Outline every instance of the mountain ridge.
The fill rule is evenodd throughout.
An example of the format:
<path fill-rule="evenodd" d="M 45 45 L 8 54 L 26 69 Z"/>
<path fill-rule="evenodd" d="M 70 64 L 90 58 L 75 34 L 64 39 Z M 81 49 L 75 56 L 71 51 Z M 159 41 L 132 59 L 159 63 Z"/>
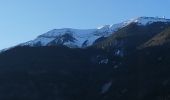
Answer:
<path fill-rule="evenodd" d="M 42 46 L 59 45 L 64 45 L 73 48 L 82 48 L 91 46 L 97 39 L 104 37 L 108 37 L 113 34 L 117 31 L 133 23 L 137 23 L 139 25 L 144 26 L 148 24 L 151 24 L 157 22 L 169 23 L 170 21 L 170 19 L 161 18 L 153 17 L 136 17 L 138 18 L 131 19 L 117 24 L 109 25 L 105 25 L 99 28 L 93 29 L 76 29 L 68 28 L 58 29 L 54 29 L 43 34 L 38 36 L 36 39 L 29 41 L 25 43 L 20 44 L 20 46 Z M 69 40 L 68 38 L 69 36 Z"/>

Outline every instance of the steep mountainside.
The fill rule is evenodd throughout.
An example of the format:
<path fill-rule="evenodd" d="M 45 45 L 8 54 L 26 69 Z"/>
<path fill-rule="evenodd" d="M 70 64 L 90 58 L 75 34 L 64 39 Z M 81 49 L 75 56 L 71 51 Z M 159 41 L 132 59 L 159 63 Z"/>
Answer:
<path fill-rule="evenodd" d="M 156 22 L 158 23 L 154 23 L 142 26 L 135 23 L 133 23 L 121 29 L 114 34 L 107 38 L 102 41 L 99 42 L 94 45 L 94 47 L 105 49 L 108 50 L 106 49 L 110 50 L 111 49 L 116 51 L 114 52 L 119 52 L 121 54 L 126 54 L 132 52 L 142 45 L 146 42 L 148 41 L 156 35 L 168 28 L 170 25 L 170 23 Z"/>
<path fill-rule="evenodd" d="M 94 49 L 72 49 L 65 47 L 32 47 L 34 48 L 26 47 L 19 47 L 11 49 L 5 52 L 0 55 L 0 77 L 1 81 L 0 90 L 0 99 L 3 100 L 49 100 L 47 99 L 54 100 L 58 99 L 73 100 L 86 100 L 91 99 L 96 100 L 101 98 L 104 93 L 108 92 L 107 86 L 105 90 L 105 84 L 111 81 L 112 67 L 107 66 L 108 61 L 107 54 L 105 51 Z"/>
<path fill-rule="evenodd" d="M 170 28 L 168 28 L 166 29 L 162 32 L 153 37 L 153 38 L 144 44 L 143 47 L 157 46 L 164 45 L 166 44 L 167 46 L 170 42 Z"/>

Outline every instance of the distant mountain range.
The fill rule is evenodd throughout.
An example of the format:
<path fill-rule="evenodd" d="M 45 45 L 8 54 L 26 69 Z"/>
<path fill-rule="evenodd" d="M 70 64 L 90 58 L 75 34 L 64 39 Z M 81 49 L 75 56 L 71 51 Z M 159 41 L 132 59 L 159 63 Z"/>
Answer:
<path fill-rule="evenodd" d="M 121 23 L 110 25 L 105 25 L 99 28 L 93 29 L 70 29 L 72 28 L 56 29 L 52 30 L 39 36 L 35 39 L 18 45 L 2 51 L 0 54 L 0 99 L 3 100 L 169 100 L 170 98 L 170 31 L 170 19 L 151 17 L 139 17 Z"/>

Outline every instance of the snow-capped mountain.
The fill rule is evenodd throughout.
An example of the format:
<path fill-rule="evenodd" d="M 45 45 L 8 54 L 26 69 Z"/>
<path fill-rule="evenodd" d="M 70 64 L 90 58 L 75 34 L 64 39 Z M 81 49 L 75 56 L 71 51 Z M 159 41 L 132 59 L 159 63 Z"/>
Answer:
<path fill-rule="evenodd" d="M 69 28 L 57 29 L 52 30 L 39 36 L 35 39 L 27 42 L 25 43 L 20 44 L 20 46 L 43 46 L 60 45 L 64 45 L 68 47 L 75 48 L 82 48 L 87 47 L 93 45 L 94 42 L 98 39 L 103 37 L 107 37 L 109 36 L 118 30 L 132 23 L 136 23 L 139 25 L 144 25 L 151 24 L 155 22 L 170 22 L 170 19 L 161 18 L 155 17 L 137 17 L 139 18 L 130 19 L 132 20 L 125 21 L 121 23 L 110 25 L 105 25 L 101 27 L 94 29 L 73 29 Z"/>
<path fill-rule="evenodd" d="M 69 28 L 57 29 L 52 30 L 46 33 L 39 36 L 34 40 L 27 42 L 23 44 L 20 45 L 24 46 L 28 45 L 29 46 L 42 46 L 59 45 L 63 45 L 74 48 L 74 47 L 78 47 L 78 48 L 90 46 L 99 38 L 103 37 L 107 37 L 113 33 L 114 32 L 118 30 L 118 28 L 123 27 L 123 26 L 118 27 L 114 28 L 112 28 L 108 25 L 106 25 L 98 29 L 73 29 Z"/>

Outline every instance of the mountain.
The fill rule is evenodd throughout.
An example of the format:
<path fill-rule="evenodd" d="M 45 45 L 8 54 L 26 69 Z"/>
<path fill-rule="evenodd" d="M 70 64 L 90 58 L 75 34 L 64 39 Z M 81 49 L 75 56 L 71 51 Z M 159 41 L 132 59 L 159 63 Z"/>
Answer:
<path fill-rule="evenodd" d="M 69 28 L 57 29 L 52 30 L 39 36 L 34 40 L 21 44 L 23 46 L 47 46 L 64 45 L 73 48 L 81 48 L 88 47 L 92 45 L 99 39 L 103 38 L 108 37 L 113 34 L 117 31 L 133 23 L 137 23 L 138 25 L 143 26 L 157 22 L 164 22 L 162 23 L 170 22 L 170 20 L 168 19 L 161 18 L 147 17 L 137 17 L 139 18 L 132 19 L 121 23 L 110 25 L 105 25 L 96 29 L 73 29 Z"/>
<path fill-rule="evenodd" d="M 170 29 L 170 19 L 151 17 L 139 17 L 114 25 L 108 25 L 95 29 L 90 29 L 86 30 L 65 28 L 66 29 L 55 29 L 39 36 L 34 40 L 24 43 L 22 43 L 14 47 L 7 49 L 0 53 L 0 99 L 3 100 L 127 100 L 170 100 L 170 61 L 169 35 Z"/>

